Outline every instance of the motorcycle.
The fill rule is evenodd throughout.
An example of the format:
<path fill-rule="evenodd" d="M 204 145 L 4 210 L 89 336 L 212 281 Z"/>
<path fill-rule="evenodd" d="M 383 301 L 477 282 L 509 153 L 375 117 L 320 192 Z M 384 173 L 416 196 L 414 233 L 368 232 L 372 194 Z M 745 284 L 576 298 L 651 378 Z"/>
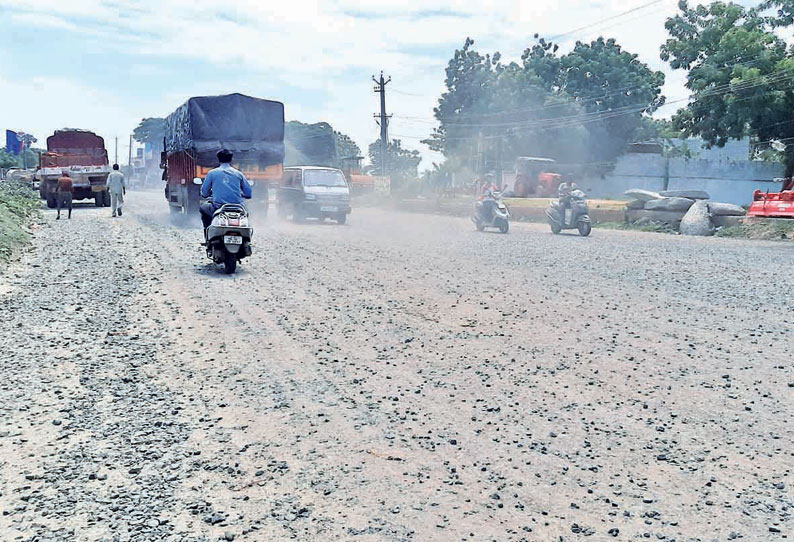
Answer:
<path fill-rule="evenodd" d="M 254 230 L 250 225 L 248 212 L 244 206 L 239 204 L 224 204 L 214 212 L 212 221 L 206 232 L 206 255 L 217 264 L 224 264 L 225 274 L 233 274 L 236 270 L 237 262 L 251 255 L 250 241 Z"/>
<path fill-rule="evenodd" d="M 586 194 L 579 189 L 572 191 L 568 199 L 570 204 L 565 207 L 563 214 L 560 200 L 552 200 L 546 210 L 546 214 L 551 230 L 553 234 L 558 234 L 564 229 L 578 229 L 580 235 L 586 237 L 591 233 L 591 220 L 589 214 L 589 206 L 586 200 Z"/>
<path fill-rule="evenodd" d="M 483 231 L 487 227 L 491 227 L 498 228 L 501 233 L 508 233 L 510 213 L 507 207 L 501 200 L 501 192 L 490 192 L 480 201 L 475 202 L 473 214 L 471 218 L 475 225 L 478 231 Z"/>

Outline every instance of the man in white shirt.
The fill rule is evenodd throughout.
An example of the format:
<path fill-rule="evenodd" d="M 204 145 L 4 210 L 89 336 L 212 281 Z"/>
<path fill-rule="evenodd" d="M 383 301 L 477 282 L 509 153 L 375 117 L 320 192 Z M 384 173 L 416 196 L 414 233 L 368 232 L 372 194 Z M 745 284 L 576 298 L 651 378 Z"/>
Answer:
<path fill-rule="evenodd" d="M 113 170 L 107 178 L 107 185 L 111 200 L 112 217 L 122 216 L 122 208 L 124 195 L 126 194 L 126 184 L 124 175 L 119 170 L 119 164 L 113 164 Z"/>

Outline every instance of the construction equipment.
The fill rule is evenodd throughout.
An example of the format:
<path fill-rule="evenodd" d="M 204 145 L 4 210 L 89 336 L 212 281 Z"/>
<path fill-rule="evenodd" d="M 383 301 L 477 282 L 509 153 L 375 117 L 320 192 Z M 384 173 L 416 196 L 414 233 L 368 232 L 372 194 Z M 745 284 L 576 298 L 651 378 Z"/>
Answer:
<path fill-rule="evenodd" d="M 756 190 L 753 195 L 753 200 L 747 214 L 753 217 L 782 218 L 794 218 L 794 178 L 783 179 L 783 186 L 780 192 L 763 192 L 760 190 Z"/>
<path fill-rule="evenodd" d="M 504 190 L 511 193 L 515 197 L 551 197 L 556 196 L 558 187 L 562 180 L 562 175 L 553 172 L 555 163 L 554 159 L 531 157 L 517 157 L 515 165 L 515 172 L 503 173 L 503 180 Z"/>
<path fill-rule="evenodd" d="M 90 131 L 73 129 L 62 129 L 47 138 L 47 152 L 40 155 L 40 166 L 36 173 L 41 198 L 46 200 L 49 208 L 55 208 L 57 180 L 67 170 L 73 182 L 73 198 L 77 200 L 93 198 L 97 207 L 110 206 L 110 199 L 106 184 L 107 178 L 110 172 L 108 157 L 103 138 Z"/>

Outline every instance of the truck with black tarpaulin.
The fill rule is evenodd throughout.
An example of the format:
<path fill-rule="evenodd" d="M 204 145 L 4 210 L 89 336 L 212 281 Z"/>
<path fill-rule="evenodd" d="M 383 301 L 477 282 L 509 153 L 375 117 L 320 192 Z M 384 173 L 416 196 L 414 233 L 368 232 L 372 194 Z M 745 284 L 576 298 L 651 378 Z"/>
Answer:
<path fill-rule="evenodd" d="M 225 147 L 234 153 L 232 165 L 243 172 L 254 186 L 253 207 L 264 205 L 267 209 L 266 186 L 279 181 L 282 175 L 284 155 L 284 105 L 280 102 L 235 94 L 191 98 L 167 117 L 161 166 L 166 183 L 165 194 L 171 212 L 175 214 L 197 214 L 200 201 L 200 185 L 209 171 L 218 166 L 217 152 Z"/>

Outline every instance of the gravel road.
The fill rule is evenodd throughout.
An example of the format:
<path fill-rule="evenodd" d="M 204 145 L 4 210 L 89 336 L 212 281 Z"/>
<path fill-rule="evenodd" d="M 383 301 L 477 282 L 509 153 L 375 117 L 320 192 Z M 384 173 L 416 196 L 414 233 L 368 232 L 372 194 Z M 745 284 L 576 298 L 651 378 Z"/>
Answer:
<path fill-rule="evenodd" d="M 553 236 L 541 225 L 515 224 L 509 235 L 477 233 L 466 219 L 356 209 L 347 226 L 267 222 L 256 229 L 254 254 L 233 277 L 223 275 L 202 256 L 199 230 L 172 227 L 160 192 L 133 192 L 124 218 L 110 219 L 108 209 L 78 207 L 69 222 L 46 210 L 32 249 L 0 277 L 0 541 L 207 541 L 226 540 L 487 541 L 656 540 L 676 541 L 775 540 L 792 536 L 794 445 L 793 299 L 791 292 L 794 247 L 784 244 L 595 230 L 592 237 Z"/>

